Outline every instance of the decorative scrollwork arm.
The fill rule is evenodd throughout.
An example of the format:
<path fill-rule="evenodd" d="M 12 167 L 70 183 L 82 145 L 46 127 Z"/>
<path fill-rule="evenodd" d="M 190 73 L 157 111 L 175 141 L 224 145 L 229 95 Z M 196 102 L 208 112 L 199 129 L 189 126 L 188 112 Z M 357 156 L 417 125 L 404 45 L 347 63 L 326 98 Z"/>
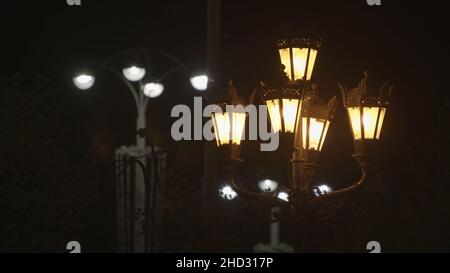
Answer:
<path fill-rule="evenodd" d="M 360 179 L 352 185 L 346 188 L 335 191 L 325 194 L 320 195 L 308 201 L 308 206 L 313 206 L 328 203 L 336 202 L 341 200 L 351 195 L 360 189 L 367 181 L 369 173 L 369 166 L 367 158 L 361 157 L 357 157 L 355 156 L 360 166 L 362 174 Z"/>

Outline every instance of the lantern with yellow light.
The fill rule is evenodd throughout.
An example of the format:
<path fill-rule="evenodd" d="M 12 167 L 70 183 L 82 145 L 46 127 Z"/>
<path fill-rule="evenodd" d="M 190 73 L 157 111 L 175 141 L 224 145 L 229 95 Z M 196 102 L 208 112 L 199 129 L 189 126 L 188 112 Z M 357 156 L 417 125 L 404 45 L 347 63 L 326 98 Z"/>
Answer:
<path fill-rule="evenodd" d="M 327 134 L 329 126 L 337 108 L 337 97 L 331 98 L 328 103 L 323 102 L 320 98 L 316 89 L 317 88 L 315 84 L 313 84 L 311 90 L 306 93 L 303 100 L 301 116 L 301 122 L 299 126 L 301 126 L 301 137 L 297 139 L 302 143 L 297 143 L 296 147 L 301 147 L 301 151 L 304 161 L 310 163 L 316 163 L 318 154 L 322 150 Z"/>
<path fill-rule="evenodd" d="M 283 82 L 277 87 L 268 87 L 264 84 L 261 85 L 261 93 L 268 110 L 271 125 L 273 132 L 282 134 L 281 138 L 287 138 L 288 144 L 292 146 L 294 136 L 300 120 L 300 114 L 302 106 L 302 98 L 304 90 L 308 88 L 320 44 L 320 42 L 312 39 L 304 38 L 298 38 L 290 39 L 286 38 L 278 41 L 277 45 L 281 63 L 283 68 L 282 74 Z"/>
<path fill-rule="evenodd" d="M 294 82 L 297 81 L 309 81 L 311 77 L 318 52 L 318 48 L 320 47 L 321 43 L 320 41 L 307 38 L 295 38 L 291 39 L 282 39 L 278 41 L 278 50 L 281 62 L 284 68 L 284 71 L 289 80 Z"/>
<path fill-rule="evenodd" d="M 379 97 L 366 97 L 367 91 L 367 82 L 368 74 L 366 70 L 364 73 L 364 77 L 357 87 L 351 90 L 347 90 L 347 88 L 339 84 L 342 95 L 344 106 L 346 107 L 355 145 L 355 149 L 356 155 L 365 155 L 374 153 L 376 148 L 376 144 L 379 140 L 381 135 L 381 131 L 387 109 L 388 103 L 386 99 L 391 93 L 393 86 L 386 82 L 381 88 Z"/>
<path fill-rule="evenodd" d="M 295 86 L 278 89 L 265 88 L 262 84 L 263 98 L 268 110 L 271 125 L 274 133 L 290 133 L 294 134 L 296 129 L 299 115 L 299 112 L 301 108 L 301 97 L 302 93 L 301 89 L 294 87 Z"/>
<path fill-rule="evenodd" d="M 262 100 L 267 106 L 272 132 L 280 134 L 281 154 L 290 156 L 286 161 L 283 155 L 278 161 L 282 166 L 271 163 L 275 169 L 283 170 L 286 176 L 284 180 L 287 185 L 281 186 L 276 190 L 257 193 L 247 189 L 234 181 L 236 167 L 239 161 L 240 147 L 246 120 L 246 113 L 231 111 L 215 112 L 212 117 L 217 146 L 223 151 L 231 151 L 226 158 L 225 169 L 231 186 L 239 195 L 269 202 L 278 206 L 284 206 L 287 210 L 296 214 L 302 219 L 316 212 L 315 216 L 326 220 L 343 204 L 343 200 L 360 190 L 373 173 L 373 156 L 377 150 L 388 105 L 386 98 L 390 95 L 393 86 L 387 83 L 382 86 L 378 97 L 366 97 L 368 72 L 364 72 L 364 78 L 356 88 L 350 90 L 339 85 L 352 132 L 355 146 L 355 156 L 361 171 L 361 177 L 349 186 L 329 192 L 317 190 L 313 182 L 318 165 L 318 157 L 323 149 L 330 125 L 338 105 L 337 97 L 333 97 L 327 102 L 321 100 L 315 84 L 311 84 L 311 78 L 320 43 L 309 39 L 285 39 L 278 42 L 278 52 L 283 69 L 277 76 L 281 81 L 275 81 L 270 87 L 260 81 L 259 89 Z M 229 93 L 235 103 L 243 100 L 238 100 L 231 83 Z M 225 109 L 225 103 L 220 108 Z"/>
<path fill-rule="evenodd" d="M 245 125 L 247 115 L 244 111 L 239 111 L 240 107 L 230 107 L 231 111 L 228 111 L 226 102 L 217 104 L 218 108 L 212 113 L 212 120 L 216 143 L 219 148 L 228 150 L 230 152 L 229 159 L 234 160 L 239 160 L 240 148 L 241 141 L 244 133 Z"/>

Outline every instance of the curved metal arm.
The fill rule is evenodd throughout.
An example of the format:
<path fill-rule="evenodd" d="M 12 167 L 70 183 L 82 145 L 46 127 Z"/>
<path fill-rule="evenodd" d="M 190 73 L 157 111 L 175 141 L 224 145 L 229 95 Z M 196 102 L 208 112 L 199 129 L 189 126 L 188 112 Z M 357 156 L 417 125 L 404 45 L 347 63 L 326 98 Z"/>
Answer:
<path fill-rule="evenodd" d="M 114 70 L 114 74 L 120 74 L 121 78 L 123 78 L 123 76 L 112 68 L 108 66 L 109 63 L 118 58 L 124 55 L 131 54 L 135 52 L 150 53 L 154 53 L 158 55 L 163 56 L 167 58 L 171 61 L 177 65 L 174 68 L 165 73 L 157 80 L 160 81 L 170 74 L 177 70 L 182 69 L 187 74 L 187 69 L 185 65 L 179 59 L 172 55 L 166 52 L 157 49 L 151 48 L 145 48 L 143 49 L 132 49 L 123 51 L 116 54 L 112 56 L 99 65 L 105 68 Z M 136 94 L 136 90 L 133 90 L 132 92 L 136 102 L 138 112 L 143 111 L 147 108 L 148 103 L 149 99 L 148 97 L 143 98 L 141 93 L 139 93 L 139 99 Z M 124 79 L 127 83 L 127 84 L 132 86 L 129 82 Z M 146 114 L 144 113 L 137 113 L 140 114 Z M 147 58 L 147 54 L 145 57 Z"/>
<path fill-rule="evenodd" d="M 181 68 L 183 68 L 184 71 L 185 69 L 185 67 L 181 64 L 178 65 L 165 73 L 161 76 L 159 77 L 157 81 L 159 82 L 163 80 L 164 78 L 173 73 Z M 145 97 L 144 101 L 143 102 L 143 109 L 146 109 L 147 105 L 148 105 L 149 97 Z"/>
<path fill-rule="evenodd" d="M 242 195 L 253 199 L 267 201 L 271 202 L 275 202 L 278 204 L 285 204 L 287 203 L 282 201 L 277 198 L 277 197 L 263 193 L 258 193 L 245 189 L 238 185 L 236 183 L 233 178 L 230 178 L 230 180 L 231 186 L 234 191 L 240 195 Z"/>
<path fill-rule="evenodd" d="M 351 186 L 343 189 L 331 192 L 326 194 L 320 195 L 308 201 L 308 205 L 317 205 L 334 201 L 338 198 L 343 198 L 347 197 L 353 193 L 358 190 L 364 185 L 367 180 L 368 176 L 369 168 L 367 161 L 363 159 L 359 158 L 356 159 L 358 160 L 361 170 L 362 174 L 360 179 Z"/>
<path fill-rule="evenodd" d="M 122 81 L 127 87 L 131 93 L 136 104 L 138 115 L 140 114 L 141 108 L 139 101 L 138 93 L 136 89 L 133 85 L 133 84 L 128 81 L 120 72 L 105 63 L 101 63 L 92 61 L 88 62 L 94 65 L 98 66 L 98 69 L 101 70 L 103 69 L 111 73 L 121 79 Z"/>
<path fill-rule="evenodd" d="M 184 71 L 188 71 L 184 65 L 179 59 L 172 55 L 166 52 L 157 49 L 151 48 L 144 48 L 142 49 L 132 49 L 123 51 L 116 54 L 112 56 L 102 63 L 106 65 L 111 62 L 117 58 L 122 56 L 125 55 L 137 52 L 141 52 L 145 53 L 149 52 L 157 54 L 166 57 L 172 61 L 174 63 L 183 68 Z"/>

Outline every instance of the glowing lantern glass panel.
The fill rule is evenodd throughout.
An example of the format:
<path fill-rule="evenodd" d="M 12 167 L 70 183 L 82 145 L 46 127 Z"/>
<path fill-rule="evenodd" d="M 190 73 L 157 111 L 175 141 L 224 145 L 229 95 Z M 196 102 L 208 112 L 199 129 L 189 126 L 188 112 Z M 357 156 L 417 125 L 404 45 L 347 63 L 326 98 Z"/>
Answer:
<path fill-rule="evenodd" d="M 302 117 L 302 132 L 303 148 L 308 149 L 320 151 L 322 149 L 325 138 L 327 134 L 328 128 L 330 123 L 328 120 L 322 119 Z M 309 119 L 309 124 L 308 122 Z"/>
<path fill-rule="evenodd" d="M 267 108 L 268 106 L 269 115 L 273 131 L 275 132 L 283 131 L 289 133 L 294 133 L 296 126 L 298 111 L 300 107 L 300 99 L 275 99 L 273 100 L 267 100 L 266 102 Z"/>
<path fill-rule="evenodd" d="M 376 139 L 379 139 L 380 137 L 381 129 L 383 124 L 384 118 L 386 112 L 386 108 L 381 108 L 380 116 L 379 119 L 378 126 L 376 134 Z"/>
<path fill-rule="evenodd" d="M 266 103 L 268 110 L 272 127 L 272 128 L 275 133 L 280 131 L 282 127 L 281 126 L 281 119 L 280 104 L 278 99 L 276 100 L 267 100 Z"/>
<path fill-rule="evenodd" d="M 280 48 L 279 51 L 281 62 L 285 67 L 284 72 L 288 75 L 289 79 L 293 81 L 307 79 L 305 80 L 310 80 L 317 55 L 318 51 L 316 49 L 308 48 Z"/>
<path fill-rule="evenodd" d="M 385 116 L 386 108 L 376 107 L 351 107 L 347 108 L 350 121 L 354 137 L 355 140 L 366 139 L 379 139 L 383 121 Z M 362 117 L 362 123 L 361 120 L 361 115 Z"/>
<path fill-rule="evenodd" d="M 214 131 L 216 139 L 217 145 L 219 146 L 227 144 L 233 144 L 240 145 L 242 138 L 245 126 L 246 114 L 242 113 L 232 112 L 233 113 L 226 112 L 224 113 L 213 113 L 212 117 L 213 121 Z"/>
<path fill-rule="evenodd" d="M 296 125 L 297 116 L 297 112 L 299 108 L 299 100 L 297 99 L 283 99 L 283 112 L 284 124 L 285 132 L 289 132 L 293 133 L 295 129 Z"/>

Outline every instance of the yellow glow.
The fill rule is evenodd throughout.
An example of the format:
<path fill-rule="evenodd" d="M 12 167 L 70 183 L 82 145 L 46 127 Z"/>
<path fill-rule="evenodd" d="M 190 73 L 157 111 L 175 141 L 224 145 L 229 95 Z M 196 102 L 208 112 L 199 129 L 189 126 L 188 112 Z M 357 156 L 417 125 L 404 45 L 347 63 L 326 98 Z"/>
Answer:
<path fill-rule="evenodd" d="M 360 108 L 358 107 L 350 107 L 348 108 L 347 108 L 351 125 L 354 137 L 355 140 L 360 139 L 362 138 L 361 133 L 360 113 Z"/>
<path fill-rule="evenodd" d="M 246 114 L 245 113 L 241 113 L 233 112 L 232 115 L 232 143 L 235 144 L 239 145 L 242 139 L 245 123 L 246 118 Z"/>
<path fill-rule="evenodd" d="M 363 116 L 364 134 L 364 138 L 367 139 L 371 139 L 375 138 L 375 131 L 376 125 L 379 109 L 379 107 L 364 107 L 363 110 Z"/>
<path fill-rule="evenodd" d="M 284 126 L 285 132 L 289 132 L 293 133 L 295 130 L 297 114 L 297 111 L 299 107 L 299 100 L 297 99 L 283 99 L 283 110 Z"/>
<path fill-rule="evenodd" d="M 376 138 L 379 139 L 380 137 L 381 130 L 384 119 L 385 114 L 386 110 L 386 108 L 381 108 L 381 109 L 378 125 Z"/>
<path fill-rule="evenodd" d="M 215 113 L 213 116 L 213 123 L 216 140 L 218 146 L 228 144 L 230 144 L 230 139 L 232 144 L 236 144 L 239 145 L 242 139 L 245 123 L 246 117 L 246 113 L 232 113 L 230 120 L 230 113 L 226 112 L 224 113 Z"/>
<path fill-rule="evenodd" d="M 292 79 L 291 70 L 290 51 L 290 49 L 288 48 L 281 48 L 283 49 L 279 49 L 279 53 L 281 61 L 281 62 L 285 67 L 284 72 L 287 73 L 288 76 L 290 80 L 294 80 Z"/>
<path fill-rule="evenodd" d="M 217 140 L 218 138 L 218 146 L 226 144 L 229 144 L 230 138 L 230 120 L 228 114 L 229 113 L 215 113 L 213 117 L 214 117 L 214 127 L 216 138 Z"/>
<path fill-rule="evenodd" d="M 219 135 L 218 136 L 218 131 L 216 123 L 216 119 L 215 115 L 217 114 L 214 114 L 212 119 L 214 130 L 213 129 L 214 133 L 217 146 L 220 146 Z"/>
<path fill-rule="evenodd" d="M 307 149 L 308 147 L 306 139 L 308 129 L 307 118 L 302 118 L 302 141 L 303 145 L 302 145 L 304 149 Z"/>
<path fill-rule="evenodd" d="M 284 71 L 288 76 L 290 80 L 302 80 L 305 75 L 306 67 L 308 56 L 308 48 L 282 48 L 284 49 L 279 49 L 279 53 L 280 57 L 282 63 L 285 67 Z M 313 70 L 318 51 L 314 49 L 310 49 L 310 55 L 308 65 L 308 69 L 306 77 L 306 80 L 310 80 Z M 292 50 L 293 64 L 291 65 L 290 52 Z M 291 70 L 292 65 L 294 70 L 294 75 L 292 75 Z"/>
<path fill-rule="evenodd" d="M 307 144 L 307 136 L 308 128 L 307 119 L 305 116 L 302 120 L 303 134 L 302 133 L 303 143 L 303 147 L 306 148 L 319 151 L 321 150 L 327 133 L 329 122 L 325 120 L 313 118 L 309 118 L 310 122 L 309 127 L 309 147 Z M 322 131 L 324 133 L 321 140 Z"/>
<path fill-rule="evenodd" d="M 319 146 L 319 150 L 320 152 L 322 148 L 327 134 L 328 129 L 330 122 L 327 121 L 325 125 L 325 128 L 323 134 L 322 140 Z"/>
<path fill-rule="evenodd" d="M 280 100 L 276 99 L 274 100 L 267 100 L 266 103 L 268 110 L 272 127 L 272 128 L 275 134 L 281 130 L 281 121 L 280 104 Z"/>
<path fill-rule="evenodd" d="M 310 80 L 311 78 L 311 77 L 315 63 L 315 62 L 317 55 L 318 51 L 314 49 L 310 49 L 310 54 L 308 66 L 307 78 L 305 79 Z"/>
<path fill-rule="evenodd" d="M 294 71 L 294 76 L 295 80 L 302 80 L 305 74 L 308 49 L 306 48 L 292 48 L 293 53 Z"/>
<path fill-rule="evenodd" d="M 377 107 L 363 107 L 363 115 L 364 137 L 366 139 L 379 139 L 382 125 L 384 118 L 386 109 Z M 348 110 L 350 120 L 355 140 L 361 139 L 362 137 L 361 131 L 360 112 L 360 107 L 349 107 Z M 375 132 L 378 115 L 379 110 L 380 112 L 380 116 L 379 118 L 377 132 Z"/>

